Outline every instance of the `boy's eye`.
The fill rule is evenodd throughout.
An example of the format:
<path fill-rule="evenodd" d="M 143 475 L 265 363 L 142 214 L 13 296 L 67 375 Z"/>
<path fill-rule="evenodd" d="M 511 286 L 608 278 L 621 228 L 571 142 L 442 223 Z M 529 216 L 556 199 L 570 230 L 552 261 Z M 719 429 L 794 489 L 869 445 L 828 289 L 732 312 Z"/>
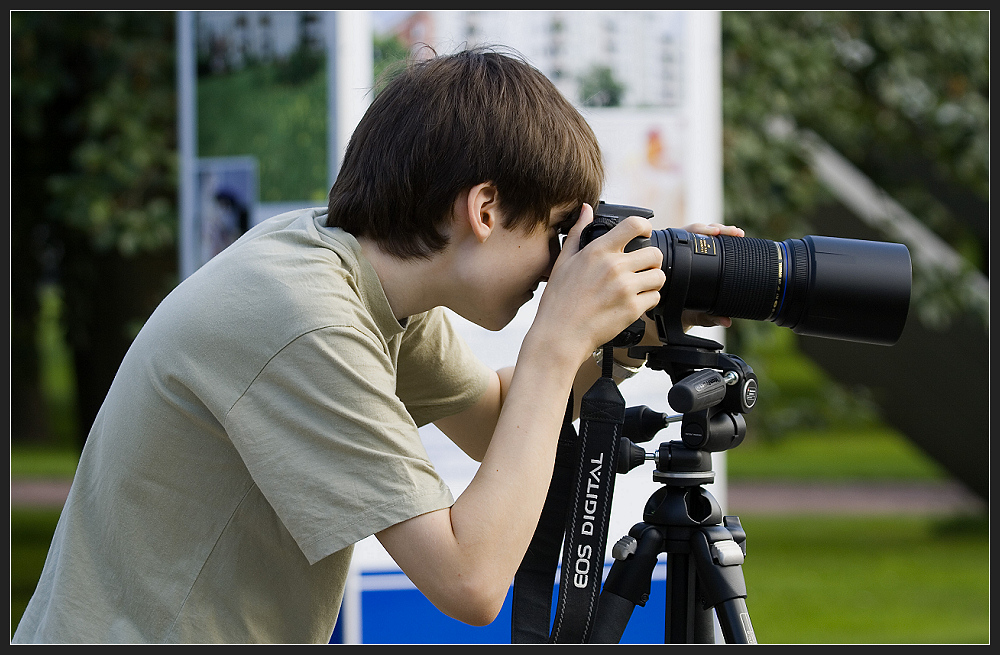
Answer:
<path fill-rule="evenodd" d="M 556 226 L 557 233 L 562 236 L 566 236 L 579 219 L 580 209 L 576 209 L 569 214 L 565 219 Z"/>
<path fill-rule="evenodd" d="M 570 229 L 575 225 L 579 218 L 582 210 L 582 204 L 568 213 L 563 221 L 558 225 L 558 232 L 563 236 L 567 235 Z"/>

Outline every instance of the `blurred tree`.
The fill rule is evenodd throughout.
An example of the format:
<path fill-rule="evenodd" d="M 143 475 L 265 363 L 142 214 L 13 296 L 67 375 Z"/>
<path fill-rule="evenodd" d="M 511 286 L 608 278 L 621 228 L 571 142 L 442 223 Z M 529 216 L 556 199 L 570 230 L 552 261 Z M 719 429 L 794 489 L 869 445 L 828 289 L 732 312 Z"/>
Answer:
<path fill-rule="evenodd" d="M 797 145 L 771 129 L 776 118 L 789 118 L 798 126 L 816 132 L 982 272 L 988 272 L 989 16 L 985 11 L 811 12 L 726 12 L 722 14 L 725 220 L 748 228 L 754 236 L 778 239 L 801 236 L 809 227 L 806 218 L 817 205 L 831 200 L 807 166 Z"/>
<path fill-rule="evenodd" d="M 816 232 L 810 222 L 835 201 L 810 170 L 799 144 L 773 129 L 777 118 L 817 133 L 967 260 L 969 267 L 988 274 L 989 158 L 989 13 L 984 11 L 921 11 L 751 12 L 729 11 L 722 13 L 722 53 L 725 222 L 747 228 L 748 235 L 779 240 Z M 825 416 L 863 414 L 869 399 L 826 386 L 807 404 L 791 389 L 772 392 L 762 383 L 762 403 L 754 418 L 770 435 L 780 435 L 785 426 L 813 426 Z M 942 324 L 971 313 L 985 326 L 988 319 L 981 304 L 974 304 L 961 278 L 935 279 L 932 273 L 915 269 L 911 319 Z M 738 320 L 727 335 L 727 346 L 750 360 L 761 377 L 782 363 L 774 360 L 775 334 L 770 325 Z"/>
<path fill-rule="evenodd" d="M 38 360 L 33 331 L 37 323 L 38 287 L 43 278 L 61 284 L 64 300 L 63 320 L 75 368 L 80 437 L 82 441 L 137 330 L 176 280 L 177 187 L 174 16 L 171 12 L 17 12 L 11 12 L 11 154 L 12 440 L 42 439 L 45 435 L 38 392 Z"/>
<path fill-rule="evenodd" d="M 579 91 L 580 103 L 585 106 L 600 107 L 615 107 L 620 106 L 625 89 L 624 85 L 615 78 L 610 67 L 595 65 L 579 78 L 580 87 Z"/>

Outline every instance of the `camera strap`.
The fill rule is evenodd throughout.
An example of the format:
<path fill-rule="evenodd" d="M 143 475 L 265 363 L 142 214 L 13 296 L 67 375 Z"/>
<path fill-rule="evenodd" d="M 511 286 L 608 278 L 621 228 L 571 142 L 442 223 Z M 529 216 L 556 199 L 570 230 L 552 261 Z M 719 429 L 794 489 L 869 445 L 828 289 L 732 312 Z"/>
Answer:
<path fill-rule="evenodd" d="M 536 530 L 514 579 L 512 601 L 511 643 L 545 643 L 549 638 L 553 589 L 566 518 L 578 447 L 578 436 L 572 421 L 574 399 L 571 391 L 557 447 L 555 464 L 548 492 Z"/>
<path fill-rule="evenodd" d="M 603 374 L 582 398 L 580 431 L 573 448 L 568 446 L 568 440 L 576 436 L 571 424 L 572 395 L 567 410 L 547 499 L 532 541 L 515 577 L 512 607 L 512 643 L 587 643 L 593 628 L 603 575 L 604 559 L 616 471 L 619 439 L 624 425 L 625 401 L 611 376 L 613 361 L 612 346 L 605 347 Z M 548 628 L 555 568 L 560 542 L 563 553 L 558 599 L 550 633 Z"/>

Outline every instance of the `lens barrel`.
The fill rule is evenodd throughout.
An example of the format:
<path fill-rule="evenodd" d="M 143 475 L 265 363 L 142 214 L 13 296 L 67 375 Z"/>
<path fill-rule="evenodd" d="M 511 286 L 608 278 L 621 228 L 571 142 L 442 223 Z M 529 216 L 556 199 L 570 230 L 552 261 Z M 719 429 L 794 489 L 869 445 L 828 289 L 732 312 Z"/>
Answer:
<path fill-rule="evenodd" d="M 777 242 L 759 238 L 702 235 L 673 228 L 653 232 L 649 242 L 664 254 L 663 267 L 669 278 L 680 272 L 687 280 L 682 307 L 722 316 L 755 320 L 768 320 L 804 335 L 885 345 L 895 344 L 901 334 L 908 312 L 912 274 L 909 252 L 903 244 L 819 236 L 809 236 Z M 663 299 L 661 306 L 678 304 L 677 299 Z M 678 266 L 688 267 L 686 271 L 676 271 Z M 664 288 L 677 289 L 668 283 Z"/>

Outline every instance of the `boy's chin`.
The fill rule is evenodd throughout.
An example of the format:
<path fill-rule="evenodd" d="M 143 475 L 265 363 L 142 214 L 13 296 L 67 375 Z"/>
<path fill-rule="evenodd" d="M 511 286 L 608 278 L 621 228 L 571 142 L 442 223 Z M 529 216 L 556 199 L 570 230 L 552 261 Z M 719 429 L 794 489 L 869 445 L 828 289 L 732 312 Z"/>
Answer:
<path fill-rule="evenodd" d="M 516 315 L 516 312 L 508 316 L 491 316 L 479 317 L 478 320 L 473 320 L 472 322 L 489 331 L 497 332 L 501 330 L 511 323 Z"/>
<path fill-rule="evenodd" d="M 512 316 L 505 319 L 497 319 L 484 321 L 480 326 L 490 331 L 497 332 L 501 330 L 511 323 L 514 317 Z"/>

